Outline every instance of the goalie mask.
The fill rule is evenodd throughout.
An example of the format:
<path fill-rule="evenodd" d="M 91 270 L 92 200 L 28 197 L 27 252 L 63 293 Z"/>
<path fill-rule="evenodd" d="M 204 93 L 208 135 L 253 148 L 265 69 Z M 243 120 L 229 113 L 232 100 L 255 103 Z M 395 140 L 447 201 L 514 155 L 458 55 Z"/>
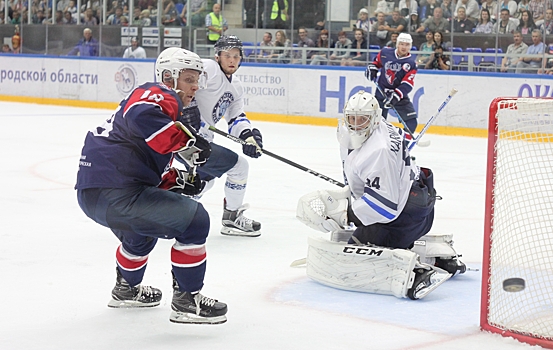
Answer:
<path fill-rule="evenodd" d="M 380 123 L 382 116 L 378 101 L 372 94 L 361 90 L 349 99 L 344 109 L 343 123 L 347 129 L 348 135 L 348 145 L 343 145 L 350 149 L 358 149 L 367 140 Z"/>
<path fill-rule="evenodd" d="M 198 84 L 200 89 L 205 88 L 206 84 L 206 75 L 203 69 L 203 63 L 200 58 L 196 53 L 180 48 L 174 47 L 170 47 L 161 52 L 157 59 L 155 64 L 156 78 L 158 82 L 166 82 L 172 78 L 173 89 L 176 89 L 177 84 L 177 80 L 183 70 L 194 70 L 200 72 L 200 78 Z"/>

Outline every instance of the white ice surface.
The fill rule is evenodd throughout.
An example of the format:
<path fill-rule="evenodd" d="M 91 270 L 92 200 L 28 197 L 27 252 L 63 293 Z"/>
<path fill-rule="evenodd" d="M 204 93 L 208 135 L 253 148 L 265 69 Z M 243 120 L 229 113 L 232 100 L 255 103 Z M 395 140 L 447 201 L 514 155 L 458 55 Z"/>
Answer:
<path fill-rule="evenodd" d="M 208 264 L 203 294 L 228 303 L 228 322 L 222 325 L 180 325 L 169 322 L 171 291 L 170 264 L 170 241 L 161 241 L 151 254 L 144 282 L 162 289 L 164 296 L 160 307 L 144 310 L 109 309 L 107 305 L 115 277 L 115 250 L 119 243 L 110 231 L 87 218 L 78 207 L 74 187 L 80 152 L 85 133 L 108 117 L 111 111 L 13 103 L 0 103 L 0 120 L 3 126 L 0 141 L 1 184 L 0 201 L 0 349 L 349 349 L 521 349 L 530 347 L 512 339 L 481 332 L 479 328 L 480 272 L 468 272 L 447 282 L 423 300 L 413 301 L 386 296 L 341 291 L 317 284 L 306 277 L 304 268 L 290 268 L 290 262 L 305 256 L 307 236 L 316 233 L 295 219 L 295 209 L 299 196 L 317 189 L 334 188 L 331 184 L 267 156 L 250 161 L 250 178 L 246 200 L 251 206 L 246 215 L 261 222 L 263 234 L 258 238 L 227 237 L 219 234 L 223 195 L 223 179 L 201 200 L 213 219 L 208 244 Z M 436 187 L 443 200 L 437 203 L 433 232 L 454 233 L 455 246 L 470 267 L 480 268 L 482 257 L 486 148 L 486 139 L 427 135 L 432 142 L 429 148 L 417 148 L 412 152 L 418 164 L 434 169 Z M 257 122 L 268 150 L 338 180 L 343 180 L 334 128 Z M 231 141 L 216 136 L 218 143 L 240 151 Z"/>

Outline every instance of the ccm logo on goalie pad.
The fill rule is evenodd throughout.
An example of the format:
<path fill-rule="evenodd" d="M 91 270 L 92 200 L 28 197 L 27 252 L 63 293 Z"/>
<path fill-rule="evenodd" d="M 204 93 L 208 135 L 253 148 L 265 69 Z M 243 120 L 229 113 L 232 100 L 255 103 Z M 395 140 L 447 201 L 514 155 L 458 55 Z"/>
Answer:
<path fill-rule="evenodd" d="M 343 253 L 350 254 L 367 255 L 371 255 L 380 256 L 383 252 L 383 250 L 379 250 L 371 248 L 355 247 L 347 246 L 343 248 Z"/>

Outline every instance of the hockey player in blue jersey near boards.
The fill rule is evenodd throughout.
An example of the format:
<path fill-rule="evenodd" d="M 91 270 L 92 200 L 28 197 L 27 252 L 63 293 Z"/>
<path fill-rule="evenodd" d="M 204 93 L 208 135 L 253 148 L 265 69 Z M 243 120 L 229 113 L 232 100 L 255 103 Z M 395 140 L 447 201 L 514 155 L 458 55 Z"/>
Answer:
<path fill-rule="evenodd" d="M 411 133 L 415 132 L 417 125 L 417 115 L 413 105 L 408 96 L 414 86 L 414 80 L 417 70 L 415 58 L 409 53 L 412 46 L 412 38 L 410 34 L 404 33 L 400 33 L 397 39 L 397 48 L 384 47 L 378 54 L 373 62 L 369 63 L 365 74 L 368 79 L 376 83 L 380 89 L 376 90 L 374 95 L 378 101 L 382 111 L 382 115 L 386 120 L 389 109 L 394 108 L 404 121 Z"/>
<path fill-rule="evenodd" d="M 188 197 L 200 192 L 204 184 L 194 172 L 189 173 L 170 166 L 175 157 L 182 157 L 194 168 L 206 162 L 211 152 L 210 144 L 189 127 L 181 123 L 183 106 L 189 105 L 205 79 L 202 60 L 195 53 L 179 48 L 169 48 L 160 53 L 155 65 L 157 83 L 146 83 L 133 90 L 105 123 L 88 132 L 82 151 L 76 186 L 79 204 L 86 215 L 96 222 L 111 229 L 121 242 L 116 251 L 116 283 L 108 306 L 118 308 L 159 306 L 162 295 L 160 289 L 141 285 L 150 253 L 159 239 L 174 239 L 171 254 L 173 285 L 172 311 L 170 321 L 178 323 L 222 323 L 226 321 L 227 305 L 200 294 L 206 269 L 206 240 L 210 226 L 209 215 L 201 204 Z"/>

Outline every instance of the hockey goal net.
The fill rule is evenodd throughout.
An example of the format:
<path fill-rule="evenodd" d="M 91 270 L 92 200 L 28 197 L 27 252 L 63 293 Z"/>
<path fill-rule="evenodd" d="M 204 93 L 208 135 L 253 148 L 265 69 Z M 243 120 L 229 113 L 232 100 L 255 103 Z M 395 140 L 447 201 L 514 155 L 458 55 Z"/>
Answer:
<path fill-rule="evenodd" d="M 535 98 L 497 98 L 490 105 L 489 118 L 486 207 L 482 286 L 481 329 L 517 339 L 524 342 L 553 349 L 553 99 Z"/>

